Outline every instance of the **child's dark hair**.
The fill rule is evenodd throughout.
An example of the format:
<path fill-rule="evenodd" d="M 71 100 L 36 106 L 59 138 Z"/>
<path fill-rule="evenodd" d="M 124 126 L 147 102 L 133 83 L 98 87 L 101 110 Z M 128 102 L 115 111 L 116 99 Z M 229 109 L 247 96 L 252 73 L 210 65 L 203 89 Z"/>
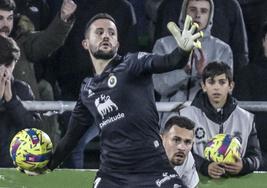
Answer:
<path fill-rule="evenodd" d="M 86 35 L 91 25 L 95 20 L 102 19 L 107 19 L 111 21 L 116 25 L 116 22 L 114 18 L 110 15 L 106 13 L 99 13 L 94 16 L 87 22 L 84 35 L 86 38 Z"/>
<path fill-rule="evenodd" d="M 16 7 L 16 5 L 14 1 L 15 0 L 0 0 L 0 9 L 2 10 L 9 11 L 13 11 L 11 10 L 15 11 Z"/>
<path fill-rule="evenodd" d="M 226 64 L 222 62 L 210 62 L 212 63 L 208 63 L 204 69 L 202 74 L 202 78 L 203 84 L 209 78 L 214 78 L 216 76 L 223 74 L 225 74 L 227 79 L 231 82 L 233 81 L 233 76 L 231 68 Z"/>
<path fill-rule="evenodd" d="M 16 62 L 17 62 L 20 56 L 20 50 L 17 44 L 13 39 L 9 37 L 5 37 L 1 35 L 0 36 L 0 65 L 4 64 L 7 65 L 8 65 L 15 61 Z"/>
<path fill-rule="evenodd" d="M 163 130 L 162 128 L 161 134 L 163 134 L 169 132 L 170 129 L 175 125 L 179 127 L 184 128 L 189 130 L 193 130 L 195 127 L 195 123 L 191 120 L 186 117 L 177 115 L 174 115 L 170 117 L 165 124 Z"/>

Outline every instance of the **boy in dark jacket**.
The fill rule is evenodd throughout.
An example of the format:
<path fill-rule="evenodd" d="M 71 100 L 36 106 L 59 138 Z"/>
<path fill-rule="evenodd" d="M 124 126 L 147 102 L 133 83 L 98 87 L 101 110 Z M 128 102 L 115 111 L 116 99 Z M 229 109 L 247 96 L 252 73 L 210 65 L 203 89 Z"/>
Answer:
<path fill-rule="evenodd" d="M 27 111 L 23 106 L 21 100 L 32 100 L 34 99 L 32 91 L 28 84 L 22 81 L 16 80 L 13 78 L 12 73 L 17 62 L 20 57 L 20 50 L 15 41 L 11 38 L 0 35 L 0 159 L 0 167 L 12 167 L 12 161 L 10 156 L 9 158 L 9 146 L 12 138 L 19 130 L 30 127 L 36 127 L 35 121 L 39 119 L 38 114 L 31 112 Z"/>

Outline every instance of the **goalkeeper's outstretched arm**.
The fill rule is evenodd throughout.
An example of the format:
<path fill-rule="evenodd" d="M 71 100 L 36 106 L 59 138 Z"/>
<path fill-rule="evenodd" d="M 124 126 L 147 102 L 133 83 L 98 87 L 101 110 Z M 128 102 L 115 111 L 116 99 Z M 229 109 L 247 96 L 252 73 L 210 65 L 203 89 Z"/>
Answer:
<path fill-rule="evenodd" d="M 60 141 L 56 147 L 47 166 L 49 168 L 47 169 L 53 170 L 61 164 L 67 157 L 75 147 L 78 143 L 80 139 L 88 129 L 88 126 L 81 126 L 75 118 L 71 117 L 69 124 L 69 127 L 65 135 Z"/>

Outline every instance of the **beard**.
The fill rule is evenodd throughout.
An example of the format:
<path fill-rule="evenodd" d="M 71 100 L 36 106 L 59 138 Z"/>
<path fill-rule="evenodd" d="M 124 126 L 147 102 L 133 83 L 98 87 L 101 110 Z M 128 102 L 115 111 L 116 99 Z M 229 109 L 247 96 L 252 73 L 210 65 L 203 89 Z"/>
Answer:
<path fill-rule="evenodd" d="M 114 47 L 109 51 L 107 52 L 99 49 L 97 50 L 90 49 L 92 55 L 97 59 L 102 59 L 107 60 L 113 58 L 114 56 L 117 52 L 117 48 L 115 47 Z"/>
<path fill-rule="evenodd" d="M 0 29 L 0 33 L 5 33 L 5 34 L 7 37 L 10 33 L 10 29 L 7 27 L 3 27 L 1 28 Z"/>
<path fill-rule="evenodd" d="M 181 153 L 180 152 L 178 157 L 177 154 L 178 156 L 178 153 L 176 154 L 172 157 L 171 162 L 174 166 L 179 166 L 183 164 L 185 160 L 186 157 L 185 154 Z"/>

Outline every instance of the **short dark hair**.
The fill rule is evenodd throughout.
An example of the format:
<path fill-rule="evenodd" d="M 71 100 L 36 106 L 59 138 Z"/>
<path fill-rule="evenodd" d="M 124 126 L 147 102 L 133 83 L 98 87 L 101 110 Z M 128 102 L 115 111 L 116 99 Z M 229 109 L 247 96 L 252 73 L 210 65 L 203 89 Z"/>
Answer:
<path fill-rule="evenodd" d="M 15 0 L 0 0 L 0 10 L 11 11 L 13 10 L 14 12 L 16 8 L 16 5 L 14 1 Z"/>
<path fill-rule="evenodd" d="M 15 61 L 16 62 L 17 62 L 20 56 L 20 50 L 17 44 L 13 39 L 9 37 L 5 37 L 1 35 L 0 36 L 0 65 L 4 64 L 7 65 L 8 65 Z"/>
<path fill-rule="evenodd" d="M 202 80 L 204 84 L 206 80 L 206 79 L 211 78 L 209 77 L 214 78 L 216 76 L 223 74 L 225 74 L 227 79 L 231 82 L 233 81 L 233 76 L 231 68 L 226 63 L 220 62 L 210 62 L 212 63 L 208 63 L 205 67 L 202 74 Z"/>
<path fill-rule="evenodd" d="M 89 28 L 90 28 L 91 24 L 96 20 L 101 19 L 107 19 L 111 21 L 116 25 L 116 22 L 114 18 L 110 15 L 106 13 L 99 13 L 95 15 L 87 22 L 84 35 L 85 37 L 87 33 Z"/>
<path fill-rule="evenodd" d="M 162 128 L 161 134 L 165 134 L 165 133 L 169 132 L 170 129 L 175 125 L 179 127 L 184 128 L 189 130 L 193 130 L 195 127 L 195 123 L 193 121 L 186 117 L 182 116 L 179 116 L 178 114 L 176 115 L 171 115 L 167 118 L 169 118 L 166 122 L 163 129 Z"/>

